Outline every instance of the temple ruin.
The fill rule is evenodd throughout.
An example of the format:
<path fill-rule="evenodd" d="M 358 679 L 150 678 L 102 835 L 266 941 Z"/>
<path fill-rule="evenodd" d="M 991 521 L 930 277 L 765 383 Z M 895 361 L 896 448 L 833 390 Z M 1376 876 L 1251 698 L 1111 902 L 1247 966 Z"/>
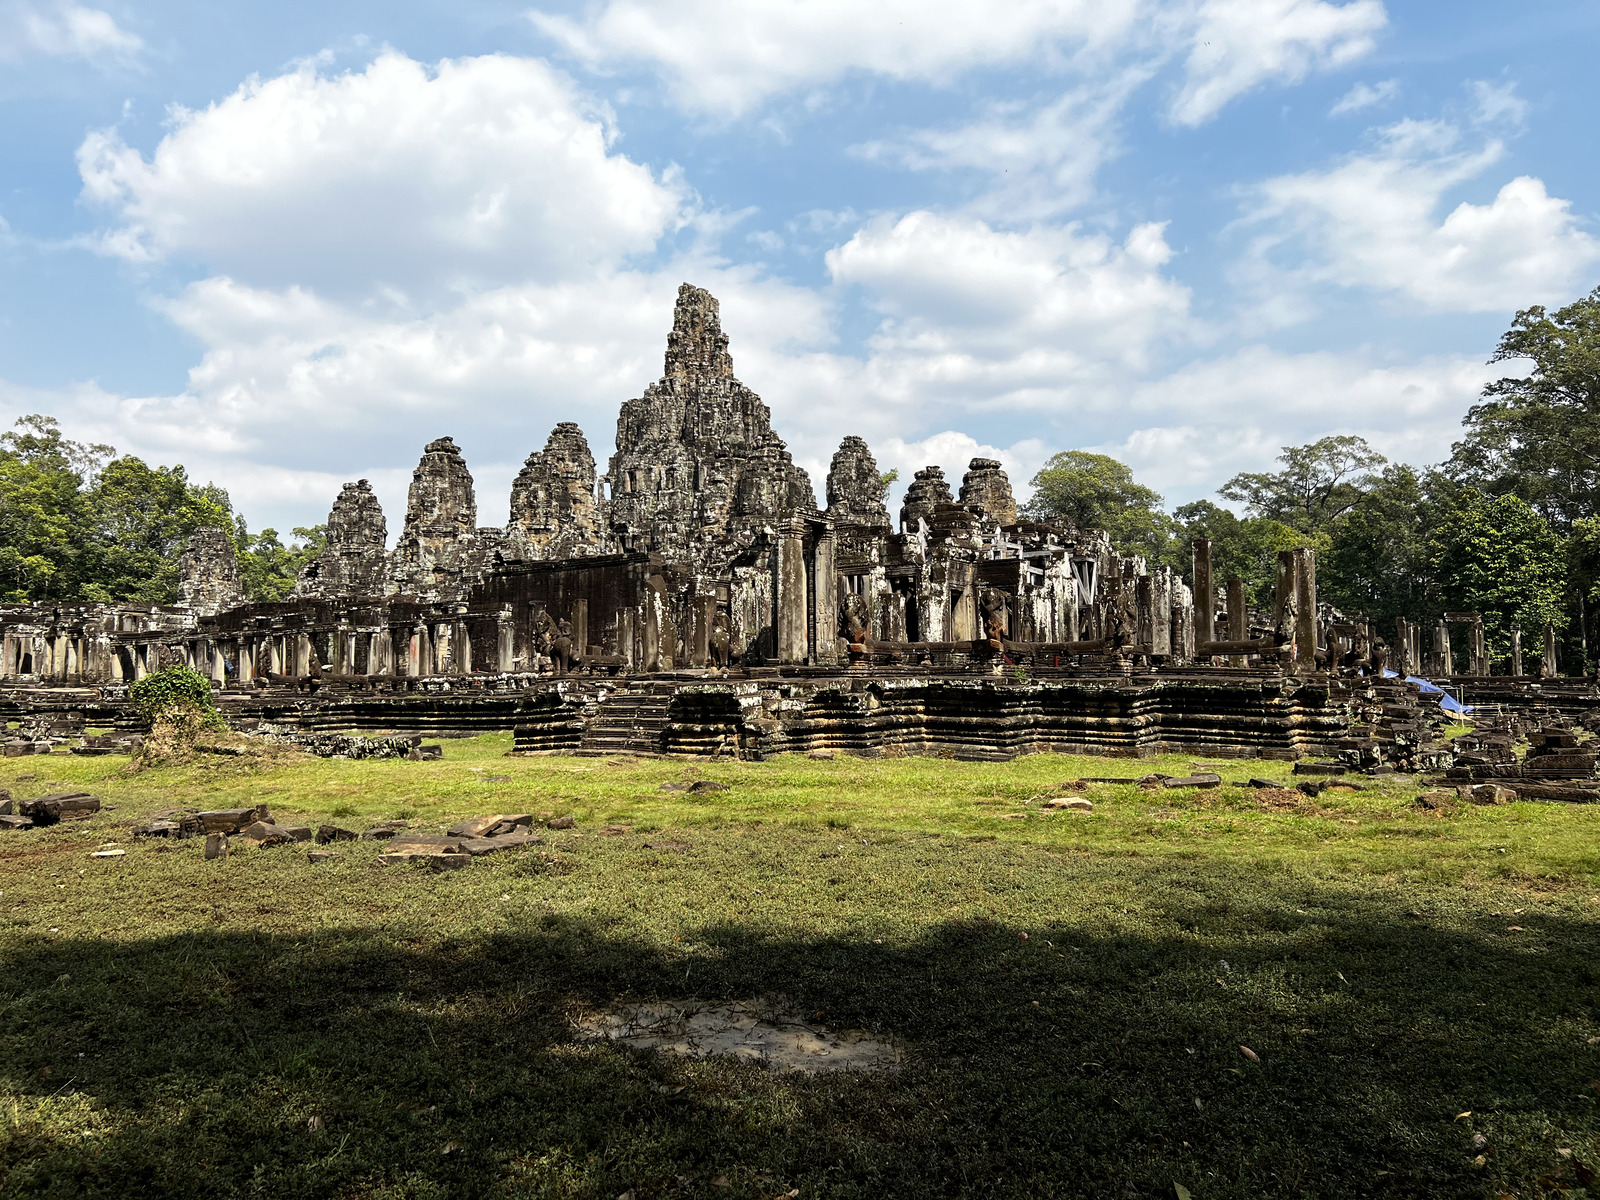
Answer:
<path fill-rule="evenodd" d="M 1511 676 L 1491 678 L 1477 614 L 1443 614 L 1425 655 L 1421 630 L 1403 621 L 1389 644 L 1366 621 L 1319 606 L 1311 551 L 1284 552 L 1270 610 L 1248 610 L 1241 581 L 1213 580 L 1208 543 L 1196 542 L 1191 588 L 1173 571 L 1120 552 L 1102 531 L 1024 520 L 1000 462 L 975 457 L 954 492 L 937 465 L 917 470 L 894 522 L 877 462 L 861 437 L 845 436 L 827 472 L 824 508 L 772 425 L 769 407 L 737 377 L 715 297 L 685 283 L 678 295 L 661 378 L 620 407 L 614 452 L 602 475 L 580 427 L 562 421 L 514 479 L 505 527 L 480 526 L 472 471 L 449 436 L 424 446 L 393 549 L 385 513 L 365 479 L 345 484 L 329 511 L 326 544 L 284 603 L 246 603 L 227 531 L 198 529 L 182 559 L 178 605 L 19 605 L 0 609 L 0 705 L 10 719 L 71 709 L 100 724 L 129 726 L 126 685 L 151 671 L 181 662 L 208 674 L 231 717 L 318 730 L 516 730 L 519 751 L 737 754 L 754 758 L 796 749 L 999 758 L 1040 751 L 1142 754 L 1179 750 L 1230 756 L 1342 755 L 1370 768 L 1425 760 L 1431 741 L 1415 687 L 1384 669 L 1470 679 L 1475 693 L 1506 705 L 1548 704 L 1569 714 L 1600 707 L 1591 682 L 1558 678 L 1550 632 L 1538 672 L 1523 677 L 1519 637 Z M 1466 631 L 1470 662 L 1459 676 L 1451 654 L 1451 624 Z"/>

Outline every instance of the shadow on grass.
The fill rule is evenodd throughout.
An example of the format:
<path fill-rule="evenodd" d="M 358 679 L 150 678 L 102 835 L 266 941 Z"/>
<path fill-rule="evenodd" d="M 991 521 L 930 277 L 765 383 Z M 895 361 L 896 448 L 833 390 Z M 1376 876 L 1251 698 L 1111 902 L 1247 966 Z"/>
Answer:
<path fill-rule="evenodd" d="M 996 924 L 950 921 L 915 941 L 783 940 L 738 924 L 701 929 L 670 949 L 595 923 L 550 915 L 501 934 L 403 949 L 373 933 L 336 928 L 289 938 L 224 931 L 130 944 L 24 941 L 7 960 L 0 1082 L 14 1101 L 0 1147 L 0 1193 L 54 1196 L 579 1196 L 824 1196 L 1168 1196 L 1180 1182 L 1197 1198 L 1280 1196 L 1534 1196 L 1577 1185 L 1563 1146 L 1591 1159 L 1596 1145 L 1594 926 L 1568 918 L 1527 918 L 1521 935 L 1488 918 L 1475 930 L 1299 883 L 1243 899 L 1190 873 L 1155 867 L 1172 897 L 1161 936 Z M 907 1067 L 894 1077 L 797 1078 L 724 1062 L 693 1062 L 573 1041 L 571 1016 L 622 998 L 774 998 L 832 1028 L 864 1027 L 906 1045 Z"/>

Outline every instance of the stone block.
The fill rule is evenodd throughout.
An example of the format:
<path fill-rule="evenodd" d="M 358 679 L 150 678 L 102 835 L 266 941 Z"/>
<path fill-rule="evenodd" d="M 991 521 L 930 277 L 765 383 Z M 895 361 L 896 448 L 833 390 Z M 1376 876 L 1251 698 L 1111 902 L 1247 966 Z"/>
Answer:
<path fill-rule="evenodd" d="M 318 826 L 313 839 L 319 845 L 337 841 L 355 840 L 360 836 L 353 831 L 336 825 L 328 824 L 323 824 Z"/>
<path fill-rule="evenodd" d="M 0 830 L 9 830 L 14 831 L 28 829 L 34 827 L 34 821 L 30 817 L 9 813 L 0 815 Z"/>
<path fill-rule="evenodd" d="M 337 860 L 342 857 L 333 851 L 316 849 L 312 849 L 307 852 L 308 863 L 317 864 L 329 861 Z"/>
<path fill-rule="evenodd" d="M 1246 786 L 1253 789 L 1276 789 L 1282 787 L 1283 785 L 1275 781 L 1259 777 L 1252 777 L 1247 781 Z"/>
<path fill-rule="evenodd" d="M 1093 803 L 1086 798 L 1055 798 L 1045 801 L 1041 808 L 1048 810 L 1093 811 L 1094 807 Z"/>
<path fill-rule="evenodd" d="M 233 834 L 241 832 L 247 826 L 256 822 L 270 822 L 270 814 L 264 804 L 248 808 L 203 811 L 195 814 L 203 831 L 208 834 L 213 833 Z"/>
<path fill-rule="evenodd" d="M 706 780 L 699 780 L 690 785 L 689 792 L 700 794 L 730 790 L 730 785 L 716 781 Z"/>
<path fill-rule="evenodd" d="M 278 826 L 278 828 L 288 836 L 291 841 L 298 842 L 312 841 L 313 832 L 310 826 Z"/>
<path fill-rule="evenodd" d="M 1437 811 L 1453 808 L 1457 801 L 1457 795 L 1454 791 L 1443 789 L 1435 789 L 1420 794 L 1415 801 L 1416 806 L 1424 809 Z"/>
<path fill-rule="evenodd" d="M 470 855 L 475 856 L 528 846 L 543 844 L 543 839 L 520 827 L 516 831 L 492 837 L 464 837 L 459 840 L 460 847 Z"/>
<path fill-rule="evenodd" d="M 31 817 L 36 825 L 52 825 L 62 820 L 85 819 L 99 811 L 101 805 L 99 799 L 86 793 L 58 793 L 18 802 L 18 811 L 20 815 Z"/>
<path fill-rule="evenodd" d="M 532 814 L 495 814 L 467 819 L 450 827 L 447 832 L 452 836 L 477 838 L 494 836 L 497 829 L 503 833 L 508 832 L 515 827 L 532 827 Z"/>
<path fill-rule="evenodd" d="M 259 847 L 265 847 L 286 844 L 292 840 L 286 830 L 269 822 L 259 820 L 246 827 L 240 832 L 240 836 Z"/>
<path fill-rule="evenodd" d="M 576 823 L 574 818 L 570 816 L 562 816 L 550 819 L 547 823 L 547 827 L 554 830 L 561 830 L 574 828 Z"/>
<path fill-rule="evenodd" d="M 807 757 L 811 759 L 822 760 L 833 760 L 836 756 L 835 751 L 827 749 L 815 749 L 807 752 Z"/>
<path fill-rule="evenodd" d="M 1487 783 L 1474 786 L 1467 790 L 1467 797 L 1473 804 L 1486 806 L 1510 803 L 1517 799 L 1517 793 L 1510 788 L 1499 784 Z"/>
<path fill-rule="evenodd" d="M 1222 781 L 1220 776 L 1214 773 L 1197 773 L 1189 776 L 1168 778 L 1161 781 L 1161 785 L 1166 789 L 1183 788 L 1214 788 L 1219 787 Z"/>
<path fill-rule="evenodd" d="M 207 860 L 224 859 L 229 856 L 229 839 L 227 835 L 222 833 L 209 833 L 206 837 L 204 855 Z"/>

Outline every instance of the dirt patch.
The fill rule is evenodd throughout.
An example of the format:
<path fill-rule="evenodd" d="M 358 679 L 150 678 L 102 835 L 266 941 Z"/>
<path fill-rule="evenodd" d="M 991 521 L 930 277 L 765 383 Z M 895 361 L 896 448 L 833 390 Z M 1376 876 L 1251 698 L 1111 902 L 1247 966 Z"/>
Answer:
<path fill-rule="evenodd" d="M 843 1071 L 893 1071 L 900 1065 L 900 1050 L 859 1030 L 832 1031 L 815 1024 L 772 1012 L 755 1003 L 708 1004 L 695 1001 L 633 1003 L 586 1017 L 576 1024 L 581 1036 L 614 1041 L 639 1049 L 650 1049 L 697 1058 L 724 1055 L 777 1070 L 816 1074 Z"/>

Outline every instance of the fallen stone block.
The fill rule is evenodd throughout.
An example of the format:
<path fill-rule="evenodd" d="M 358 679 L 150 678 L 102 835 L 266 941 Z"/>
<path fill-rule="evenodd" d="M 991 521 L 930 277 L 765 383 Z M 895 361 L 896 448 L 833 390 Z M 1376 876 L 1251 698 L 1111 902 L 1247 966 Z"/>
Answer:
<path fill-rule="evenodd" d="M 1415 806 L 1428 810 L 1443 810 L 1453 808 L 1457 800 L 1457 794 L 1452 791 L 1441 789 L 1435 789 L 1420 794 L 1415 801 Z"/>
<path fill-rule="evenodd" d="M 385 840 L 393 837 L 396 832 L 408 829 L 409 823 L 404 820 L 391 820 L 378 822 L 362 833 L 361 838 L 368 840 Z"/>
<path fill-rule="evenodd" d="M 1247 781 L 1246 786 L 1253 789 L 1278 789 L 1284 786 L 1279 782 L 1258 777 L 1252 777 Z"/>
<path fill-rule="evenodd" d="M 165 819 L 157 819 L 135 827 L 130 830 L 131 836 L 136 838 L 157 837 L 175 838 L 181 835 L 181 823 Z"/>
<path fill-rule="evenodd" d="M 1497 784 L 1485 783 L 1466 789 L 1468 798 L 1473 804 L 1486 806 L 1510 803 L 1517 799 L 1517 794 L 1512 788 Z"/>
<path fill-rule="evenodd" d="M 1339 763 L 1318 763 L 1296 762 L 1292 768 L 1292 773 L 1298 775 L 1323 776 L 1334 776 L 1346 774 L 1348 770 L 1348 765 Z"/>
<path fill-rule="evenodd" d="M 706 780 L 700 780 L 691 784 L 688 790 L 692 793 L 706 793 L 730 790 L 730 785 L 716 781 Z"/>
<path fill-rule="evenodd" d="M 461 848 L 472 856 L 476 856 L 528 846 L 543 844 L 543 839 L 526 830 L 520 830 L 492 837 L 462 837 L 459 842 Z"/>
<path fill-rule="evenodd" d="M 9 789 L 0 788 L 0 815 L 16 815 L 18 811 L 16 806 L 16 802 L 12 797 Z"/>
<path fill-rule="evenodd" d="M 815 749 L 807 752 L 807 757 L 811 759 L 822 760 L 831 760 L 835 759 L 836 755 L 835 751 L 828 749 Z"/>
<path fill-rule="evenodd" d="M 532 814 L 495 814 L 467 819 L 450 827 L 447 832 L 452 836 L 467 837 L 484 837 L 495 836 L 494 831 L 508 832 L 517 827 L 532 827 Z"/>
<path fill-rule="evenodd" d="M 288 835 L 291 841 L 300 842 L 311 841 L 313 837 L 313 832 L 310 826 L 279 826 L 278 828 Z"/>
<path fill-rule="evenodd" d="M 1214 773 L 1197 773 L 1190 776 L 1166 778 L 1161 781 L 1161 786 L 1168 789 L 1183 788 L 1215 788 L 1221 785 L 1221 776 Z"/>
<path fill-rule="evenodd" d="M 265 821 L 256 821 L 241 831 L 240 836 L 258 847 L 265 847 L 286 844 L 292 840 L 289 834 L 285 829 Z"/>
<path fill-rule="evenodd" d="M 574 828 L 576 823 L 574 818 L 570 816 L 562 816 L 550 819 L 547 823 L 548 828 L 556 830 L 561 830 Z"/>
<path fill-rule="evenodd" d="M 356 832 L 339 826 L 328 824 L 321 824 L 316 830 L 313 840 L 319 845 L 337 841 L 356 840 L 359 836 Z"/>
<path fill-rule="evenodd" d="M 32 818 L 18 814 L 0 814 L 0 830 L 7 830 L 18 831 L 33 828 L 35 823 Z"/>
<path fill-rule="evenodd" d="M 388 849 L 375 860 L 375 865 L 387 867 L 393 865 L 405 864 L 422 865 L 437 869 L 457 869 L 466 865 L 473 856 L 462 849 L 458 841 L 451 839 L 437 839 L 450 844 L 433 845 L 414 843 Z"/>
<path fill-rule="evenodd" d="M 267 808 L 264 804 L 248 808 L 203 811 L 195 814 L 203 832 L 209 834 L 213 833 L 232 834 L 238 833 L 251 824 L 257 822 L 270 822 L 271 818 Z"/>
<path fill-rule="evenodd" d="M 221 833 L 211 833 L 206 835 L 204 856 L 207 860 L 224 859 L 229 856 L 230 845 L 228 835 Z"/>
<path fill-rule="evenodd" d="M 409 761 L 425 761 L 442 759 L 442 746 L 438 744 L 420 745 L 404 756 Z"/>
<path fill-rule="evenodd" d="M 332 851 L 313 849 L 307 852 L 307 860 L 312 864 L 318 864 L 329 861 L 340 859 L 342 856 Z"/>
<path fill-rule="evenodd" d="M 1050 810 L 1093 811 L 1094 806 L 1091 801 L 1081 798 L 1054 798 L 1044 802 L 1042 809 Z"/>
<path fill-rule="evenodd" d="M 20 815 L 31 817 L 36 825 L 52 825 L 62 820 L 85 819 L 100 810 L 101 804 L 98 798 L 86 793 L 59 793 L 20 801 L 17 806 Z"/>
<path fill-rule="evenodd" d="M 103 859 L 119 857 L 125 856 L 126 852 L 123 848 L 112 846 L 105 846 L 91 853 L 91 857 Z"/>

